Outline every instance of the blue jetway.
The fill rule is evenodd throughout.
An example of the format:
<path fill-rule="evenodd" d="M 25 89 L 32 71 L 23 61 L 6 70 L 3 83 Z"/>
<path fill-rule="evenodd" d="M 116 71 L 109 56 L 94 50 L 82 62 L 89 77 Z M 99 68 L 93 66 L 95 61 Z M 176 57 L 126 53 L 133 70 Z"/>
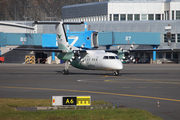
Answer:
<path fill-rule="evenodd" d="M 126 45 L 134 43 L 137 45 L 160 45 L 160 33 L 142 32 L 99 32 L 98 35 L 98 41 L 100 46 L 103 45 L 103 46 L 112 45 L 116 45 L 121 44 Z"/>

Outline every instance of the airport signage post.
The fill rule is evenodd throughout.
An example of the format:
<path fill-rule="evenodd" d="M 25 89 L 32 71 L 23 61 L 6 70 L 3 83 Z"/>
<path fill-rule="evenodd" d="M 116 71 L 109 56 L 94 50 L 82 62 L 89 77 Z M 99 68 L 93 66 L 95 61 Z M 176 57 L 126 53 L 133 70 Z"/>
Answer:
<path fill-rule="evenodd" d="M 91 104 L 91 96 L 52 96 L 52 106 L 90 106 Z"/>

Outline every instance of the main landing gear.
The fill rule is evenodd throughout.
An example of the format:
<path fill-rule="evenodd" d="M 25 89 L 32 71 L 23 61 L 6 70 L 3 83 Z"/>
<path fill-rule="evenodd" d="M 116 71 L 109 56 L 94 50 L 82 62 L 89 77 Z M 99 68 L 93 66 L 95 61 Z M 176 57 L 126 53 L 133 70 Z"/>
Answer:
<path fill-rule="evenodd" d="M 63 75 L 68 75 L 69 74 L 69 70 L 65 70 L 65 68 L 62 72 Z"/>
<path fill-rule="evenodd" d="M 114 76 L 118 76 L 119 74 L 119 70 L 114 70 L 113 73 Z"/>
<path fill-rule="evenodd" d="M 69 67 L 68 61 L 66 61 L 65 64 L 65 68 L 62 72 L 63 75 L 68 75 L 69 73 L 68 67 Z"/>

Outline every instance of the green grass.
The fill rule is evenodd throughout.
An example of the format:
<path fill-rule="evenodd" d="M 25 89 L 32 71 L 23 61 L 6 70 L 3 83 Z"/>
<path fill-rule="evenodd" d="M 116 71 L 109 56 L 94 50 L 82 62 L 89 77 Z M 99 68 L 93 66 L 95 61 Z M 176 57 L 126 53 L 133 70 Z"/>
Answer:
<path fill-rule="evenodd" d="M 117 109 L 82 109 L 74 110 L 76 109 L 70 110 L 63 110 L 43 111 L 20 111 L 15 108 L 16 107 L 30 107 L 45 106 L 49 106 L 53 105 L 51 99 L 14 99 L 0 98 L 0 120 L 162 120 L 162 119 L 144 110 L 138 109 L 123 109 L 125 108 Z M 104 101 L 92 101 L 92 105 L 112 105 Z"/>

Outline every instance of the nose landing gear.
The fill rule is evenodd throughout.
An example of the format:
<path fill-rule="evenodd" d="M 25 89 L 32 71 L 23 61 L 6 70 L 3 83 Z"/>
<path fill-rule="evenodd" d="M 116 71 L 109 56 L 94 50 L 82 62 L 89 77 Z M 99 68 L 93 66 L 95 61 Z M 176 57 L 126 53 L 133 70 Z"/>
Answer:
<path fill-rule="evenodd" d="M 114 76 L 118 76 L 119 74 L 119 70 L 114 70 L 113 73 Z"/>

